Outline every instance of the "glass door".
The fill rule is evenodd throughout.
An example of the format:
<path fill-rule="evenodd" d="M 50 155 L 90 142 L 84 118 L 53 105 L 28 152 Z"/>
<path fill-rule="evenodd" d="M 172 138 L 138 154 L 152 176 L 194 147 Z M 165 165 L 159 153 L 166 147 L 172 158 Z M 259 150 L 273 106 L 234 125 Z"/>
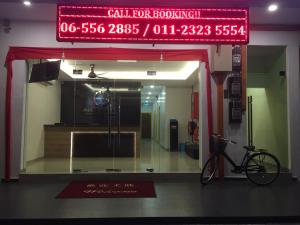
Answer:
<path fill-rule="evenodd" d="M 197 132 L 190 133 L 187 126 L 192 122 L 197 127 L 199 123 L 197 113 L 191 108 L 196 108 L 200 105 L 193 105 L 192 97 L 197 95 L 199 89 L 198 74 L 197 70 L 199 62 L 136 62 L 96 61 L 94 70 L 96 74 L 94 78 L 89 77 L 83 80 L 76 79 L 74 91 L 74 126 L 72 132 L 72 172 L 183 172 L 199 172 L 199 149 Z M 145 75 L 145 70 L 168 71 L 165 80 L 150 79 Z M 177 71 L 183 71 L 187 79 L 177 79 L 182 73 Z M 82 151 L 78 155 L 78 145 Z M 175 131 L 170 129 L 176 127 Z M 136 79 L 131 78 L 136 75 Z M 186 71 L 182 70 L 187 67 Z"/>
<path fill-rule="evenodd" d="M 116 132 L 114 136 L 115 146 L 114 158 L 115 164 L 121 171 L 130 172 L 137 172 L 142 171 L 139 164 L 140 154 L 140 139 L 141 135 L 140 118 L 141 105 L 140 96 L 140 82 L 134 82 L 118 81 L 118 86 L 115 93 L 115 105 L 117 113 L 117 117 L 115 118 Z"/>
<path fill-rule="evenodd" d="M 116 145 L 115 144 L 116 129 L 115 124 L 116 119 L 115 96 L 114 89 L 115 82 L 96 74 L 94 79 L 79 81 L 75 82 L 75 105 L 74 110 L 75 120 L 73 130 L 71 133 L 72 141 L 72 172 L 104 172 L 119 171 L 116 167 L 114 158 Z"/>
<path fill-rule="evenodd" d="M 157 88 L 157 90 L 146 83 L 142 80 L 137 81 L 119 81 L 124 88 L 118 92 L 118 102 L 119 116 L 117 121 L 119 129 L 117 150 L 120 153 L 114 157 L 116 163 L 122 171 L 147 173 L 149 172 L 160 172 L 160 157 L 161 147 L 159 143 L 160 139 L 160 119 L 159 106 L 157 102 L 159 96 L 162 91 L 162 87 Z"/>

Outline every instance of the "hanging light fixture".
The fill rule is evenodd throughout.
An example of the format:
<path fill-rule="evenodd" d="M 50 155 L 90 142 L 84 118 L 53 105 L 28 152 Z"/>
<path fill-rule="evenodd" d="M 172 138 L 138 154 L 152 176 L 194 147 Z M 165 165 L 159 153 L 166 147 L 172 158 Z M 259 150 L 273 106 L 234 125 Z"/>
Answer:
<path fill-rule="evenodd" d="M 94 73 L 95 64 L 90 64 L 90 70 L 91 70 L 89 74 L 88 75 L 89 78 L 96 78 L 97 76 L 95 72 Z"/>

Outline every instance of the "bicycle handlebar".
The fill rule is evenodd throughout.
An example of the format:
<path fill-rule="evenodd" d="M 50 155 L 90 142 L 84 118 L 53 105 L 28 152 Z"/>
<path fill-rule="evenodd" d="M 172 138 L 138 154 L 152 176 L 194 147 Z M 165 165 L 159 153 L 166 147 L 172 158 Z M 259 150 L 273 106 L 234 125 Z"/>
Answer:
<path fill-rule="evenodd" d="M 225 138 L 221 135 L 216 133 L 212 133 L 212 136 L 217 136 L 215 137 L 219 138 L 228 143 L 234 144 L 238 144 L 236 143 L 238 142 L 230 140 Z"/>

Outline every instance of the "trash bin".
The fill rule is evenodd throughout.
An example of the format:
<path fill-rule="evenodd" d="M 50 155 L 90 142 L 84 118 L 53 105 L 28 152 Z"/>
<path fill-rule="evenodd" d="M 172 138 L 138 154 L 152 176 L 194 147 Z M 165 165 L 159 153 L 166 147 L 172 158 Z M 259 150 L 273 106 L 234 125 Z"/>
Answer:
<path fill-rule="evenodd" d="M 185 152 L 185 143 L 179 143 L 179 151 L 181 152 Z"/>
<path fill-rule="evenodd" d="M 170 151 L 177 151 L 179 150 L 178 141 L 178 121 L 175 119 L 170 119 Z"/>

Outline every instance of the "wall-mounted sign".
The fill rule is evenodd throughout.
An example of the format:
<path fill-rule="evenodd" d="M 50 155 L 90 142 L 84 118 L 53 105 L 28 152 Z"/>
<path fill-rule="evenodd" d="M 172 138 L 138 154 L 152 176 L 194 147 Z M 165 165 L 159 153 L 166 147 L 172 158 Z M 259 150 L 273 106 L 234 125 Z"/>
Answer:
<path fill-rule="evenodd" d="M 156 71 L 147 71 L 147 76 L 156 76 Z"/>
<path fill-rule="evenodd" d="M 57 40 L 65 42 L 107 42 L 130 43 L 171 43 L 224 44 L 247 44 L 249 40 L 249 26 L 248 9 L 238 9 L 218 8 L 214 9 L 202 8 L 147 8 L 125 7 L 89 6 L 77 6 L 57 5 Z"/>

